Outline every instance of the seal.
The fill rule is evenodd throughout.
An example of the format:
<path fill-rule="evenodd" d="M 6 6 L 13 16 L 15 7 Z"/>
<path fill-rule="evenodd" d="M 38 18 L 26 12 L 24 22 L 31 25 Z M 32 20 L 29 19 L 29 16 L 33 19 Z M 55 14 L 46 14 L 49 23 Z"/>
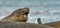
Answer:
<path fill-rule="evenodd" d="M 5 21 L 3 22 L 13 21 L 24 22 L 26 22 L 28 19 L 29 8 L 21 8 L 16 10 L 13 12 L 13 13 L 6 17 L 1 20 L 2 22 Z"/>

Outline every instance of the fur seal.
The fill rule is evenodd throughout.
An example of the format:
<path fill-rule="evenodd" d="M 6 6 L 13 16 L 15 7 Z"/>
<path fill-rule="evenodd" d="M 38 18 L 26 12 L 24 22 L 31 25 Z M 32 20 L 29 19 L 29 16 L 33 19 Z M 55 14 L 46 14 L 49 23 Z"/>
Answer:
<path fill-rule="evenodd" d="M 13 21 L 22 22 L 26 22 L 28 19 L 29 8 L 21 8 L 16 10 L 13 12 L 13 13 L 6 17 L 1 20 L 2 22 L 5 21 L 3 22 Z"/>

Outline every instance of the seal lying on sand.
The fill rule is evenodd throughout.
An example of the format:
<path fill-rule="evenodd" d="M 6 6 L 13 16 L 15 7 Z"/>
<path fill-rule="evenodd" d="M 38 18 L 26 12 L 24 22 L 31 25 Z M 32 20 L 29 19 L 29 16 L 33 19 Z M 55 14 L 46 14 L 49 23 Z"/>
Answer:
<path fill-rule="evenodd" d="M 30 8 L 22 8 L 20 9 L 19 9 L 15 11 L 10 15 L 6 17 L 1 20 L 2 22 L 5 21 L 3 22 L 13 21 L 24 22 L 26 22 L 28 17 L 29 9 Z"/>

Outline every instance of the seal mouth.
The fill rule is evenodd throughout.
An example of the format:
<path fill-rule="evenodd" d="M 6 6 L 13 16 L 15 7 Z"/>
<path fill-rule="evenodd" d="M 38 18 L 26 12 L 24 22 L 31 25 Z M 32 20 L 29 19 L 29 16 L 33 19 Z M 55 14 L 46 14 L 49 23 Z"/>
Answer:
<path fill-rule="evenodd" d="M 28 12 L 25 12 L 27 13 L 23 13 L 26 15 L 28 15 Z"/>
<path fill-rule="evenodd" d="M 28 12 L 25 12 L 22 16 L 25 18 L 27 18 Z"/>

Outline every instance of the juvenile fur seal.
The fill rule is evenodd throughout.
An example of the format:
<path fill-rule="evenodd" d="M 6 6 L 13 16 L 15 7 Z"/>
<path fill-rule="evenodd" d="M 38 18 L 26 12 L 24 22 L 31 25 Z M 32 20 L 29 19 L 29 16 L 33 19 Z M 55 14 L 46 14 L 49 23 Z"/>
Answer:
<path fill-rule="evenodd" d="M 26 22 L 28 17 L 29 9 L 30 8 L 21 8 L 19 9 L 14 11 L 13 13 L 6 17 L 1 20 L 2 22 L 5 21 L 3 22 L 13 21 L 24 22 Z"/>

